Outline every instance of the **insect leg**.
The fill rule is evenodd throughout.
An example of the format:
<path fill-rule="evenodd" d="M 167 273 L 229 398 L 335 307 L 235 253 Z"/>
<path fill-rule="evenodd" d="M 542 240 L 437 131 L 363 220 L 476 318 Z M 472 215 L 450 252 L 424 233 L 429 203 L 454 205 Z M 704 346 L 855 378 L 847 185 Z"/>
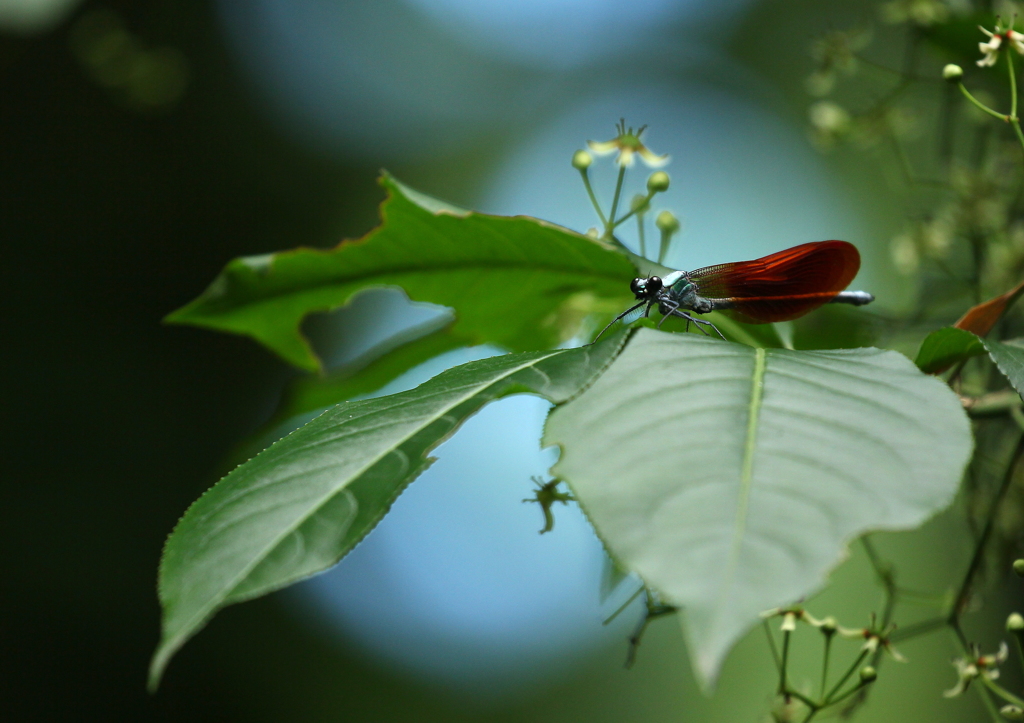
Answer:
<path fill-rule="evenodd" d="M 594 342 L 595 342 L 614 324 L 647 302 L 646 300 L 645 300 L 629 308 L 617 316 L 607 325 L 603 328 L 599 334 L 595 337 Z M 648 312 L 650 307 L 648 306 Z"/>
<path fill-rule="evenodd" d="M 705 320 L 694 318 L 692 320 L 697 324 L 703 324 L 712 328 L 723 340 L 727 340 L 719 329 L 712 322 Z"/>
<path fill-rule="evenodd" d="M 660 329 L 662 325 L 669 316 L 676 314 L 679 304 L 668 300 L 662 300 L 660 309 L 669 309 L 663 313 L 663 317 L 656 327 Z"/>
<path fill-rule="evenodd" d="M 674 309 L 672 312 L 673 314 L 687 319 L 687 324 L 692 321 L 701 332 L 708 336 L 707 331 L 702 327 L 709 326 L 724 340 L 726 339 L 720 330 L 712 322 L 702 319 L 697 318 L 685 312 Z"/>

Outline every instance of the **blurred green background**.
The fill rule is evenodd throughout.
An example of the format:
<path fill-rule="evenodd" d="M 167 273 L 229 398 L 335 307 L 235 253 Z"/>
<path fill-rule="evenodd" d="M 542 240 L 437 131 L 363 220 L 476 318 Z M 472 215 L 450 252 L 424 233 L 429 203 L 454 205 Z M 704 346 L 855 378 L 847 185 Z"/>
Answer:
<path fill-rule="evenodd" d="M 327 247 L 372 229 L 382 195 L 374 180 L 382 165 L 413 187 L 462 206 L 500 213 L 530 213 L 583 231 L 595 221 L 568 158 L 586 139 L 607 140 L 621 115 L 634 125 L 648 123 L 651 148 L 673 156 L 668 202 L 685 226 L 668 262 L 688 268 L 763 254 L 804 241 L 843 237 L 859 245 L 866 262 L 856 286 L 875 292 L 880 314 L 906 308 L 910 291 L 890 267 L 887 243 L 902 226 L 902 197 L 876 153 L 814 151 L 806 136 L 808 54 L 813 36 L 834 27 L 880 24 L 875 3 L 849 0 L 642 0 L 553 0 L 515 4 L 461 0 L 257 0 L 114 2 L 4 0 L 0 2 L 0 196 L 2 200 L 5 385 L 2 524 L 4 583 L 0 604 L 0 715 L 4 720 L 487 721 L 755 721 L 768 715 L 775 677 L 762 631 L 756 629 L 732 653 L 713 697 L 698 691 L 675 620 L 653 622 L 632 671 L 623 670 L 627 637 L 641 612 L 635 604 L 608 628 L 600 623 L 632 591 L 633 581 L 601 600 L 601 548 L 578 512 L 558 510 L 555 533 L 539 537 L 540 512 L 519 503 L 552 458 L 534 448 L 546 405 L 514 399 L 496 405 L 440 451 L 441 463 L 412 487 L 385 522 L 336 570 L 308 584 L 224 611 L 174 659 L 157 696 L 145 693 L 145 672 L 160 626 L 154 580 L 162 542 L 186 507 L 218 477 L 230 450 L 265 423 L 293 370 L 248 340 L 160 324 L 161 317 L 198 294 L 230 257 L 304 245 Z M 977 721 L 982 713 L 974 696 L 945 701 L 940 692 L 954 684 L 952 640 L 942 633 L 901 646 L 911 664 L 886 662 L 861 721 Z M 877 536 L 908 586 L 939 592 L 956 583 L 971 546 L 962 517 L 948 512 L 917 533 Z M 308 325 L 326 359 L 338 364 L 425 313 L 384 292 Z M 808 608 L 852 626 L 865 624 L 881 593 L 858 546 Z M 1005 614 L 1022 595 L 1019 585 L 968 621 L 969 634 L 995 648 Z M 818 638 L 797 637 L 798 676 L 814 679 Z M 400 382 L 407 386 L 446 365 L 487 351 L 452 355 Z M 904 625 L 933 613 L 907 605 L 896 616 Z M 878 62 L 890 61 L 884 26 L 872 50 Z"/>

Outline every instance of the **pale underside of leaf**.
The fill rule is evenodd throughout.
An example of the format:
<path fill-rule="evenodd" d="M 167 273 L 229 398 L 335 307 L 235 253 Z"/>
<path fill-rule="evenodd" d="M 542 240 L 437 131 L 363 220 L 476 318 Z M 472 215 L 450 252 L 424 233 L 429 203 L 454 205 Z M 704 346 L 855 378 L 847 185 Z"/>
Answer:
<path fill-rule="evenodd" d="M 573 395 L 609 363 L 622 345 L 623 334 L 587 348 L 494 357 L 456 367 L 410 391 L 386 397 L 337 405 L 233 471 L 190 508 L 169 538 L 161 564 L 160 595 L 164 610 L 163 637 L 151 665 L 150 684 L 155 687 L 169 659 L 219 608 L 275 590 L 333 565 L 374 527 L 403 488 L 432 462 L 425 455 L 452 434 L 462 422 L 491 400 L 516 391 L 533 392 L 561 402 Z"/>
<path fill-rule="evenodd" d="M 684 626 L 695 668 L 703 682 L 712 684 L 727 651 L 763 610 L 793 602 L 820 587 L 828 571 L 843 558 L 849 540 L 869 529 L 912 529 L 951 501 L 972 448 L 969 424 L 954 394 L 938 380 L 924 376 L 901 354 L 870 349 L 817 352 L 757 349 L 691 335 L 659 333 L 642 328 L 612 366 L 585 393 L 551 413 L 544 442 L 562 446 L 562 456 L 552 472 L 569 483 L 612 553 L 671 602 L 684 607 Z"/>

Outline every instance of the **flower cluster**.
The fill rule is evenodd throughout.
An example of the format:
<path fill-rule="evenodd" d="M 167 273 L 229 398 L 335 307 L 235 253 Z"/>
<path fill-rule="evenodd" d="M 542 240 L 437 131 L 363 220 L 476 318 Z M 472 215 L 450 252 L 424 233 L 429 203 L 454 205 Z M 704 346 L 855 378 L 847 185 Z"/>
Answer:
<path fill-rule="evenodd" d="M 972 656 L 957 658 L 951 662 L 957 670 L 958 680 L 954 687 L 944 692 L 943 695 L 948 698 L 959 696 L 967 690 L 973 680 L 982 677 L 990 681 L 996 680 L 999 676 L 998 666 L 1008 658 L 1008 648 L 1005 643 L 1001 643 L 998 652 L 993 654 L 982 655 L 976 645 L 972 647 Z"/>
<path fill-rule="evenodd" d="M 782 617 L 783 621 L 780 628 L 783 632 L 794 632 L 798 621 L 804 622 L 829 635 L 836 634 L 844 638 L 865 640 L 862 649 L 872 654 L 881 648 L 898 662 L 906 662 L 906 658 L 891 645 L 890 636 L 896 626 L 884 629 L 878 628 L 873 614 L 870 626 L 863 628 L 849 628 L 839 625 L 833 617 L 829 616 L 822 619 L 817 619 L 799 605 L 787 608 L 774 608 L 760 614 L 762 618 Z"/>
<path fill-rule="evenodd" d="M 979 25 L 979 30 L 989 37 L 989 41 L 979 43 L 979 49 L 984 57 L 976 62 L 979 67 L 987 67 L 994 66 L 998 58 L 998 53 L 1004 43 L 1013 48 L 1019 54 L 1024 55 L 1024 35 L 1010 28 L 1002 29 L 998 22 L 994 31 L 989 31 Z"/>

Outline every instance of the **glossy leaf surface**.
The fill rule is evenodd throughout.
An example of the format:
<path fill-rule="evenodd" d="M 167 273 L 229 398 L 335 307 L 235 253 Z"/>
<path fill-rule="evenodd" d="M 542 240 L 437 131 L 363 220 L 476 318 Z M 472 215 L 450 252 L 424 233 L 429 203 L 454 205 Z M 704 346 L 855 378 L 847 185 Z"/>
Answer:
<path fill-rule="evenodd" d="M 381 225 L 362 239 L 347 241 L 330 250 L 303 248 L 267 255 L 233 259 L 201 296 L 168 316 L 167 321 L 251 336 L 289 362 L 306 370 L 318 370 L 320 364 L 299 326 L 308 313 L 335 309 L 348 303 L 359 292 L 372 287 L 401 287 L 412 300 L 454 308 L 456 320 L 450 333 L 468 345 L 491 343 L 513 351 L 549 348 L 575 335 L 584 316 L 598 308 L 611 312 L 630 301 L 628 285 L 636 271 L 626 255 L 608 245 L 560 227 L 531 218 L 490 216 L 451 207 L 410 189 L 386 175 L 380 180 L 389 195 L 381 207 Z"/>
<path fill-rule="evenodd" d="M 955 394 L 896 352 L 867 349 L 811 352 L 753 348 L 712 339 L 639 329 L 612 366 L 578 397 L 553 411 L 546 426 L 545 443 L 561 445 L 562 455 L 552 472 L 569 483 L 612 554 L 673 603 L 683 606 L 684 628 L 695 669 L 706 683 L 712 683 L 729 648 L 768 608 L 793 603 L 821 587 L 829 570 L 842 559 L 849 541 L 869 529 L 911 529 L 950 504 L 973 446 L 969 423 Z"/>
<path fill-rule="evenodd" d="M 935 374 L 940 373 L 954 364 L 985 353 L 985 347 L 981 340 L 971 332 L 952 327 L 946 327 L 933 332 L 924 339 L 916 357 L 915 362 L 924 373 Z"/>
<path fill-rule="evenodd" d="M 327 568 L 339 561 L 382 517 L 403 488 L 433 461 L 426 455 L 486 403 L 510 393 L 532 392 L 559 403 L 575 394 L 609 363 L 621 346 L 623 333 L 600 343 L 579 349 L 513 354 L 471 362 L 449 370 L 405 393 L 337 405 L 235 469 L 190 507 L 169 538 L 161 564 L 159 592 L 164 611 L 162 639 L 151 664 L 150 686 L 155 688 L 170 657 L 221 607 L 271 592 Z"/>

